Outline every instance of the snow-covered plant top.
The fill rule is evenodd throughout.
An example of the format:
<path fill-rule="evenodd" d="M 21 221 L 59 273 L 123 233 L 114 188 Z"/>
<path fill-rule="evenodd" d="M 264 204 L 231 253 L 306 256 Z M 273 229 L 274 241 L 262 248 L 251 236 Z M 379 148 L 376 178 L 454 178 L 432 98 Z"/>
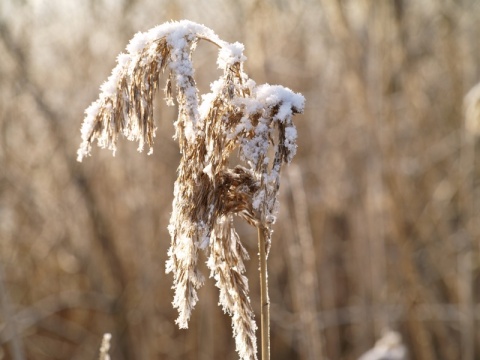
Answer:
<path fill-rule="evenodd" d="M 86 115 L 81 130 L 82 142 L 78 151 L 78 161 L 89 155 L 95 139 L 100 147 L 115 151 L 119 134 L 139 142 L 139 152 L 147 145 L 152 153 L 155 124 L 153 117 L 153 99 L 158 88 L 161 74 L 166 72 L 165 96 L 168 105 L 174 105 L 173 95 L 179 108 L 175 134 L 182 155 L 174 188 L 173 210 L 169 227 L 171 242 L 166 270 L 173 273 L 175 294 L 173 304 L 179 313 L 177 322 L 181 328 L 186 328 L 192 311 L 197 301 L 197 290 L 205 281 L 197 266 L 199 250 L 204 250 L 208 256 L 207 264 L 220 290 L 220 302 L 224 310 L 232 316 L 233 329 L 238 353 L 242 359 L 257 359 L 254 316 L 248 296 L 248 285 L 243 262 L 248 256 L 232 224 L 233 215 L 238 215 L 263 231 L 269 243 L 275 216 L 280 169 L 283 163 L 291 161 L 296 151 L 297 132 L 292 120 L 294 114 L 304 112 L 304 97 L 282 86 L 258 85 L 243 72 L 244 46 L 239 43 L 230 44 L 221 40 L 210 28 L 188 21 L 164 23 L 144 33 L 137 33 L 117 60 L 117 65 L 108 79 L 102 86 L 99 98 L 85 111 Z M 219 49 L 217 64 L 224 74 L 211 85 L 211 92 L 200 96 L 195 81 L 191 54 L 200 39 L 215 44 Z M 228 160 L 234 150 L 239 150 L 240 159 L 245 164 L 232 169 L 228 167 Z"/>

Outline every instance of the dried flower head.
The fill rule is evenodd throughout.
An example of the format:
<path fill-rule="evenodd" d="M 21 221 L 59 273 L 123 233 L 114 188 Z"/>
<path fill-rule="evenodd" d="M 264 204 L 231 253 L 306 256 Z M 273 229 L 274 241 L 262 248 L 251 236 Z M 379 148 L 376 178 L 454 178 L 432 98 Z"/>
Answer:
<path fill-rule="evenodd" d="M 92 144 L 96 139 L 99 146 L 115 151 L 118 135 L 123 134 L 130 140 L 138 141 L 140 151 L 147 145 L 152 150 L 155 127 L 153 117 L 153 99 L 163 72 L 167 72 L 165 91 L 167 104 L 173 104 L 173 93 L 179 108 L 175 134 L 182 155 L 174 188 L 173 210 L 169 227 L 171 242 L 165 271 L 173 273 L 175 294 L 173 304 L 180 314 L 176 321 L 181 328 L 186 328 L 192 311 L 198 299 L 197 290 L 205 281 L 197 266 L 199 251 L 204 250 L 208 256 L 207 264 L 220 290 L 220 302 L 225 312 L 231 315 L 236 346 L 241 359 L 256 359 L 256 345 L 254 316 L 248 295 L 248 283 L 243 262 L 248 256 L 232 224 L 233 215 L 237 215 L 263 230 L 268 241 L 275 218 L 280 169 L 283 163 L 290 162 L 296 151 L 296 130 L 292 120 L 293 115 L 303 111 L 304 97 L 280 86 L 258 85 L 243 72 L 244 46 L 238 43 L 230 44 L 223 41 L 211 30 L 202 25 L 187 21 L 164 23 L 144 33 L 137 33 L 127 47 L 127 52 L 118 56 L 118 63 L 106 83 L 102 85 L 99 99 L 88 108 L 82 128 L 82 143 L 78 151 L 78 161 L 90 153 Z M 217 63 L 224 74 L 211 85 L 211 92 L 200 97 L 195 82 L 191 54 L 199 40 L 207 40 L 220 48 Z M 233 150 L 238 150 L 243 164 L 232 169 L 227 166 Z"/>

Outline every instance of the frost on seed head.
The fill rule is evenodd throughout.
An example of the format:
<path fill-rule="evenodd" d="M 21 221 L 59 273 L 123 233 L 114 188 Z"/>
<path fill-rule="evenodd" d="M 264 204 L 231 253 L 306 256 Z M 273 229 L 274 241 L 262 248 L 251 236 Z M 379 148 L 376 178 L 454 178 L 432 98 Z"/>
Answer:
<path fill-rule="evenodd" d="M 245 62 L 246 58 L 243 53 L 244 49 L 244 45 L 238 42 L 231 44 L 226 44 L 220 49 L 219 54 L 217 61 L 217 64 L 220 69 L 224 69 L 235 64 L 239 64 Z"/>
<path fill-rule="evenodd" d="M 233 225 L 233 216 L 240 216 L 252 225 L 265 229 L 270 245 L 271 227 L 275 220 L 281 166 L 291 161 L 296 151 L 297 132 L 292 120 L 295 114 L 303 112 L 305 98 L 287 88 L 276 85 L 258 85 L 243 71 L 244 47 L 241 43 L 230 44 L 223 41 L 211 30 L 202 25 L 187 21 L 165 23 L 146 32 L 137 33 L 117 59 L 117 64 L 107 81 L 101 86 L 99 98 L 86 110 L 81 132 L 82 142 L 78 151 L 78 161 L 89 155 L 95 140 L 99 146 L 115 151 L 119 134 L 139 143 L 139 152 L 147 145 L 151 153 L 156 129 L 153 113 L 153 98 L 160 85 L 160 75 L 166 72 L 165 99 L 170 106 L 175 98 L 178 108 L 178 116 L 175 122 L 175 137 L 179 143 L 181 158 L 174 190 L 173 209 L 168 229 L 172 240 L 165 271 L 172 273 L 175 292 L 173 303 L 179 314 L 176 323 L 185 329 L 198 298 L 197 291 L 205 280 L 198 267 L 198 254 L 203 251 L 208 255 L 207 265 L 220 291 L 220 303 L 225 312 L 231 315 L 236 347 L 241 359 L 256 359 L 256 325 L 248 294 L 248 283 L 243 262 L 249 258 Z M 200 96 L 195 81 L 191 54 L 199 40 L 205 40 L 216 45 L 219 49 L 217 64 L 224 74 L 211 84 L 211 92 Z M 241 165 L 229 168 L 229 159 L 238 151 Z"/>

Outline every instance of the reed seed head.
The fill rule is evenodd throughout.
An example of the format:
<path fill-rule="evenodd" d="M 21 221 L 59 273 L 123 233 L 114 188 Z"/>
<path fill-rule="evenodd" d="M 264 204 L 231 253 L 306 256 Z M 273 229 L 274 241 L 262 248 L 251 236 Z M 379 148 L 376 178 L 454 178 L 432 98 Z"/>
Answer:
<path fill-rule="evenodd" d="M 173 306 L 180 312 L 176 322 L 182 328 L 187 328 L 191 313 L 198 299 L 197 290 L 205 281 L 197 266 L 200 249 L 208 255 L 207 264 L 220 292 L 220 302 L 225 312 L 231 315 L 236 346 L 241 359 L 257 359 L 254 316 L 248 295 L 248 283 L 243 262 L 248 256 L 232 224 L 233 215 L 238 215 L 254 226 L 260 226 L 266 230 L 268 243 L 274 221 L 282 165 L 291 161 L 296 151 L 296 129 L 292 121 L 293 115 L 303 112 L 304 97 L 278 85 L 257 85 L 243 70 L 244 57 L 242 44 L 225 42 L 205 26 L 188 21 L 164 23 L 144 33 L 137 33 L 127 46 L 127 52 L 118 56 L 117 64 L 108 80 L 102 85 L 100 97 L 87 110 L 82 129 L 82 142 L 78 151 L 78 161 L 90 154 L 94 140 L 100 147 L 115 150 L 119 134 L 139 143 L 139 152 L 147 145 L 151 153 L 155 134 L 155 123 L 153 117 L 153 98 L 160 85 L 160 76 L 166 71 L 165 99 L 168 105 L 173 104 L 174 95 L 179 108 L 178 117 L 175 123 L 175 137 L 179 143 L 181 158 L 174 190 L 173 208 L 169 228 L 171 239 L 166 271 L 173 274 L 175 291 Z M 211 85 L 211 92 L 200 97 L 196 86 L 191 54 L 199 40 L 211 42 L 219 48 L 217 64 L 224 74 Z M 232 169 L 228 167 L 230 156 L 237 149 L 242 164 Z"/>

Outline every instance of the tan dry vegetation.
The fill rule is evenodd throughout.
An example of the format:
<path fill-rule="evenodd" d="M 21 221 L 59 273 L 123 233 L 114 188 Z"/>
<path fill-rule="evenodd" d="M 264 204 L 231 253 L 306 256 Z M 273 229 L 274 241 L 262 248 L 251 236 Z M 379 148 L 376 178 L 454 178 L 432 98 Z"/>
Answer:
<path fill-rule="evenodd" d="M 248 74 L 258 82 L 280 83 L 306 95 L 306 113 L 298 119 L 299 147 L 293 166 L 284 169 L 279 211 L 269 261 L 272 337 L 272 359 L 319 359 L 323 349 L 328 359 L 356 359 L 376 342 L 385 326 L 400 332 L 413 359 L 474 359 L 480 355 L 477 326 L 478 290 L 479 189 L 478 140 L 463 116 L 463 98 L 480 79 L 480 4 L 476 1 L 352 1 L 195 1 L 60 2 L 18 1 L 8 0 L 0 2 L 0 336 L 2 357 L 14 359 L 97 359 L 103 333 L 112 333 L 110 355 L 112 359 L 216 359 L 237 357 L 228 319 L 217 305 L 217 291 L 212 278 L 205 281 L 188 331 L 176 329 L 171 275 L 164 275 L 169 239 L 167 228 L 173 197 L 172 190 L 180 157 L 173 137 L 175 112 L 161 104 L 158 94 L 154 114 L 158 128 L 152 157 L 137 153 L 135 144 L 120 141 L 116 157 L 94 148 L 95 156 L 79 166 L 75 160 L 83 111 L 97 96 L 98 88 L 114 66 L 114 59 L 137 30 L 144 31 L 167 20 L 187 18 L 213 28 L 223 39 L 245 43 Z M 249 275 L 253 310 L 259 315 L 256 234 L 239 223 L 239 233 L 252 259 L 244 264 Z M 204 90 L 215 77 L 206 59 L 195 58 L 197 81 Z"/>

